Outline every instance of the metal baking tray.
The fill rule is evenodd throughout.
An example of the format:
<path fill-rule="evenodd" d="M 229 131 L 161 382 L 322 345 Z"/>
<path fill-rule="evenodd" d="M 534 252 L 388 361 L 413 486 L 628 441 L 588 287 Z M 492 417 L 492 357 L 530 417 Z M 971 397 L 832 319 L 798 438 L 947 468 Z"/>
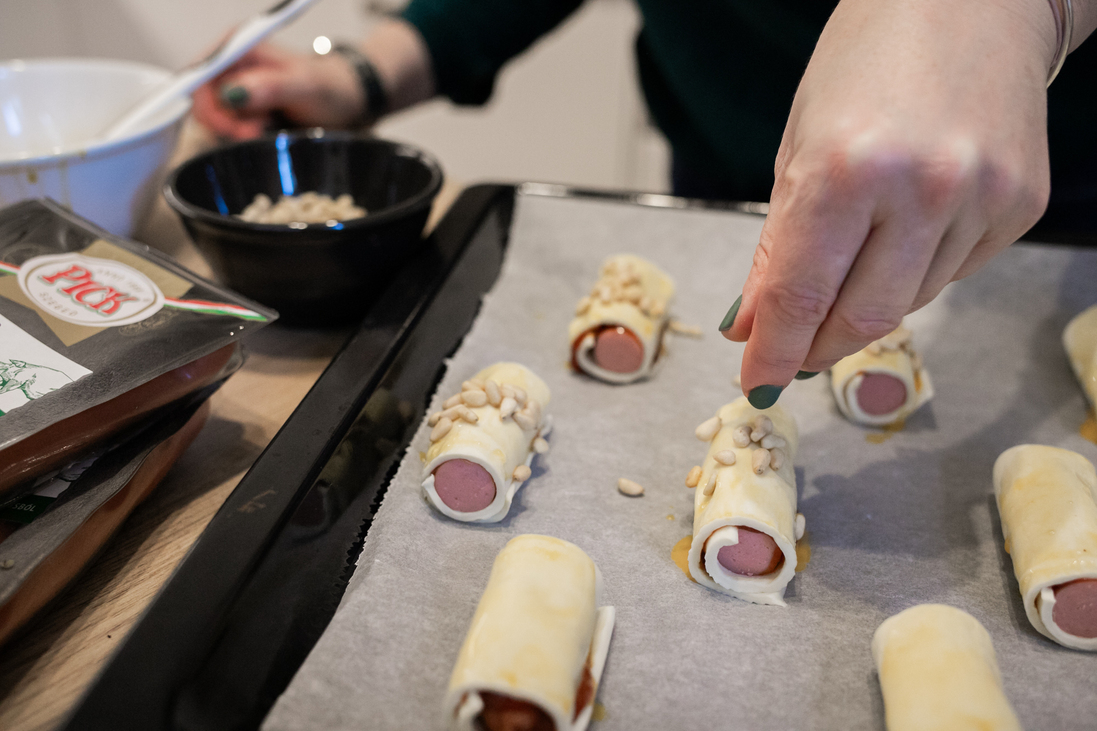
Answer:
<path fill-rule="evenodd" d="M 436 228 L 422 251 L 394 280 L 228 499 L 65 723 L 66 729 L 185 729 L 197 731 L 257 728 L 327 626 L 344 592 L 374 514 L 443 371 L 444 360 L 456 349 L 476 317 L 481 299 L 499 275 L 517 193 L 598 198 L 668 208 L 698 207 L 765 213 L 765 203 L 708 203 L 661 195 L 583 191 L 533 183 L 520 186 L 484 184 L 466 189 Z"/>

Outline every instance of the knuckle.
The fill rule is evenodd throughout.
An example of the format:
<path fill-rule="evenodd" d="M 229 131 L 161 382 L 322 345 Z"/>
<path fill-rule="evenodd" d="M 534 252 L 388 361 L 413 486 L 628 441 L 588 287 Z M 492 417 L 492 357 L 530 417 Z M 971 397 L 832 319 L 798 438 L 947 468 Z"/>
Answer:
<path fill-rule="evenodd" d="M 769 247 L 771 244 L 772 240 L 768 234 L 768 229 L 763 228 L 759 243 L 756 247 L 752 259 L 752 269 L 763 272 L 767 270 L 770 259 Z"/>
<path fill-rule="evenodd" d="M 897 328 L 901 323 L 902 315 L 882 314 L 854 310 L 849 312 L 841 311 L 833 314 L 835 323 L 843 334 L 850 340 L 861 343 L 869 343 L 885 336 Z"/>
<path fill-rule="evenodd" d="M 827 370 L 831 368 L 841 360 L 841 358 L 830 357 L 822 359 L 809 357 L 801 366 L 802 370 L 813 372 L 819 372 Z"/>
<path fill-rule="evenodd" d="M 1036 222 L 1042 215 L 1047 205 L 1050 194 L 1050 175 L 1046 168 L 1035 173 L 1027 166 L 1019 162 L 1009 161 L 998 161 L 986 165 L 982 173 L 983 194 L 988 208 L 993 212 L 999 212 L 1002 217 L 1018 220 L 1025 230 Z"/>
<path fill-rule="evenodd" d="M 802 364 L 802 359 L 780 354 L 769 350 L 756 352 L 752 358 L 756 367 L 760 367 L 760 370 L 767 373 L 787 373 L 799 370 Z"/>
<path fill-rule="evenodd" d="M 917 169 L 916 179 L 918 201 L 925 210 L 936 212 L 948 207 L 954 203 L 971 183 L 972 175 L 972 166 L 970 160 L 959 154 L 954 149 L 949 149 L 920 162 L 912 162 L 912 167 Z"/>
<path fill-rule="evenodd" d="M 785 325 L 796 327 L 808 326 L 814 329 L 826 318 L 834 299 L 833 293 L 819 286 L 814 286 L 809 281 L 795 284 L 779 284 L 769 287 L 762 297 L 763 301 Z"/>

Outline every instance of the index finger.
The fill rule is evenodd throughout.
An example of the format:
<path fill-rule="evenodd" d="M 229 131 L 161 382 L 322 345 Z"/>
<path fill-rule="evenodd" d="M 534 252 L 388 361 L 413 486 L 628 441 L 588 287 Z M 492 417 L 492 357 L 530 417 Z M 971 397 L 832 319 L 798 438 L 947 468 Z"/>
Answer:
<path fill-rule="evenodd" d="M 778 202 L 764 225 L 753 266 L 744 289 L 742 305 L 730 333 L 731 339 L 747 339 L 740 376 L 743 390 L 756 408 L 769 408 L 797 374 L 811 347 L 817 331 L 826 318 L 871 228 L 871 204 L 851 202 L 851 197 L 841 202 L 832 200 L 830 195 L 822 195 L 812 201 L 790 197 Z"/>

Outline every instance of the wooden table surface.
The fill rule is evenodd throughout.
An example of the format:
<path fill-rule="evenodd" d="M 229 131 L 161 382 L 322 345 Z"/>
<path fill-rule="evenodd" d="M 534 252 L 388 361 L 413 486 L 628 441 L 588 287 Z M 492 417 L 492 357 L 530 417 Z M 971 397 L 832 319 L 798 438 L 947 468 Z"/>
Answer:
<path fill-rule="evenodd" d="M 97 560 L 63 593 L 0 649 L 0 729 L 7 731 L 54 729 L 66 716 L 234 488 L 316 380 L 351 331 L 347 330 L 315 330 L 288 328 L 275 324 L 249 336 L 245 343 L 247 362 L 212 398 L 212 412 L 205 427 L 154 493 L 131 514 Z M 136 238 L 176 257 L 185 266 L 207 277 L 211 272 L 166 204 L 161 199 Z M 187 124 L 174 161 L 183 160 L 213 143 L 197 127 Z M 449 184 L 436 201 L 430 227 L 458 193 L 460 187 Z"/>

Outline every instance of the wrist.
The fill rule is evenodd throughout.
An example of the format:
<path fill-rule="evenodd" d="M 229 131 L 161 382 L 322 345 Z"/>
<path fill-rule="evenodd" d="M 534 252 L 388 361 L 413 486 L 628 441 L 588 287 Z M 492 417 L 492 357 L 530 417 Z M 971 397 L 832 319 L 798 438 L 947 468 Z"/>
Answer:
<path fill-rule="evenodd" d="M 347 44 L 339 44 L 334 47 L 333 52 L 343 59 L 353 74 L 357 93 L 356 98 L 361 100 L 357 107 L 357 113 L 352 123 L 359 126 L 370 126 L 390 110 L 388 93 L 374 64 L 356 48 Z"/>
<path fill-rule="evenodd" d="M 1074 26 L 1074 16 L 1072 0 L 1047 0 L 1055 22 L 1056 32 L 1055 51 L 1050 64 L 1048 83 L 1049 87 L 1058 74 L 1072 46 Z"/>

